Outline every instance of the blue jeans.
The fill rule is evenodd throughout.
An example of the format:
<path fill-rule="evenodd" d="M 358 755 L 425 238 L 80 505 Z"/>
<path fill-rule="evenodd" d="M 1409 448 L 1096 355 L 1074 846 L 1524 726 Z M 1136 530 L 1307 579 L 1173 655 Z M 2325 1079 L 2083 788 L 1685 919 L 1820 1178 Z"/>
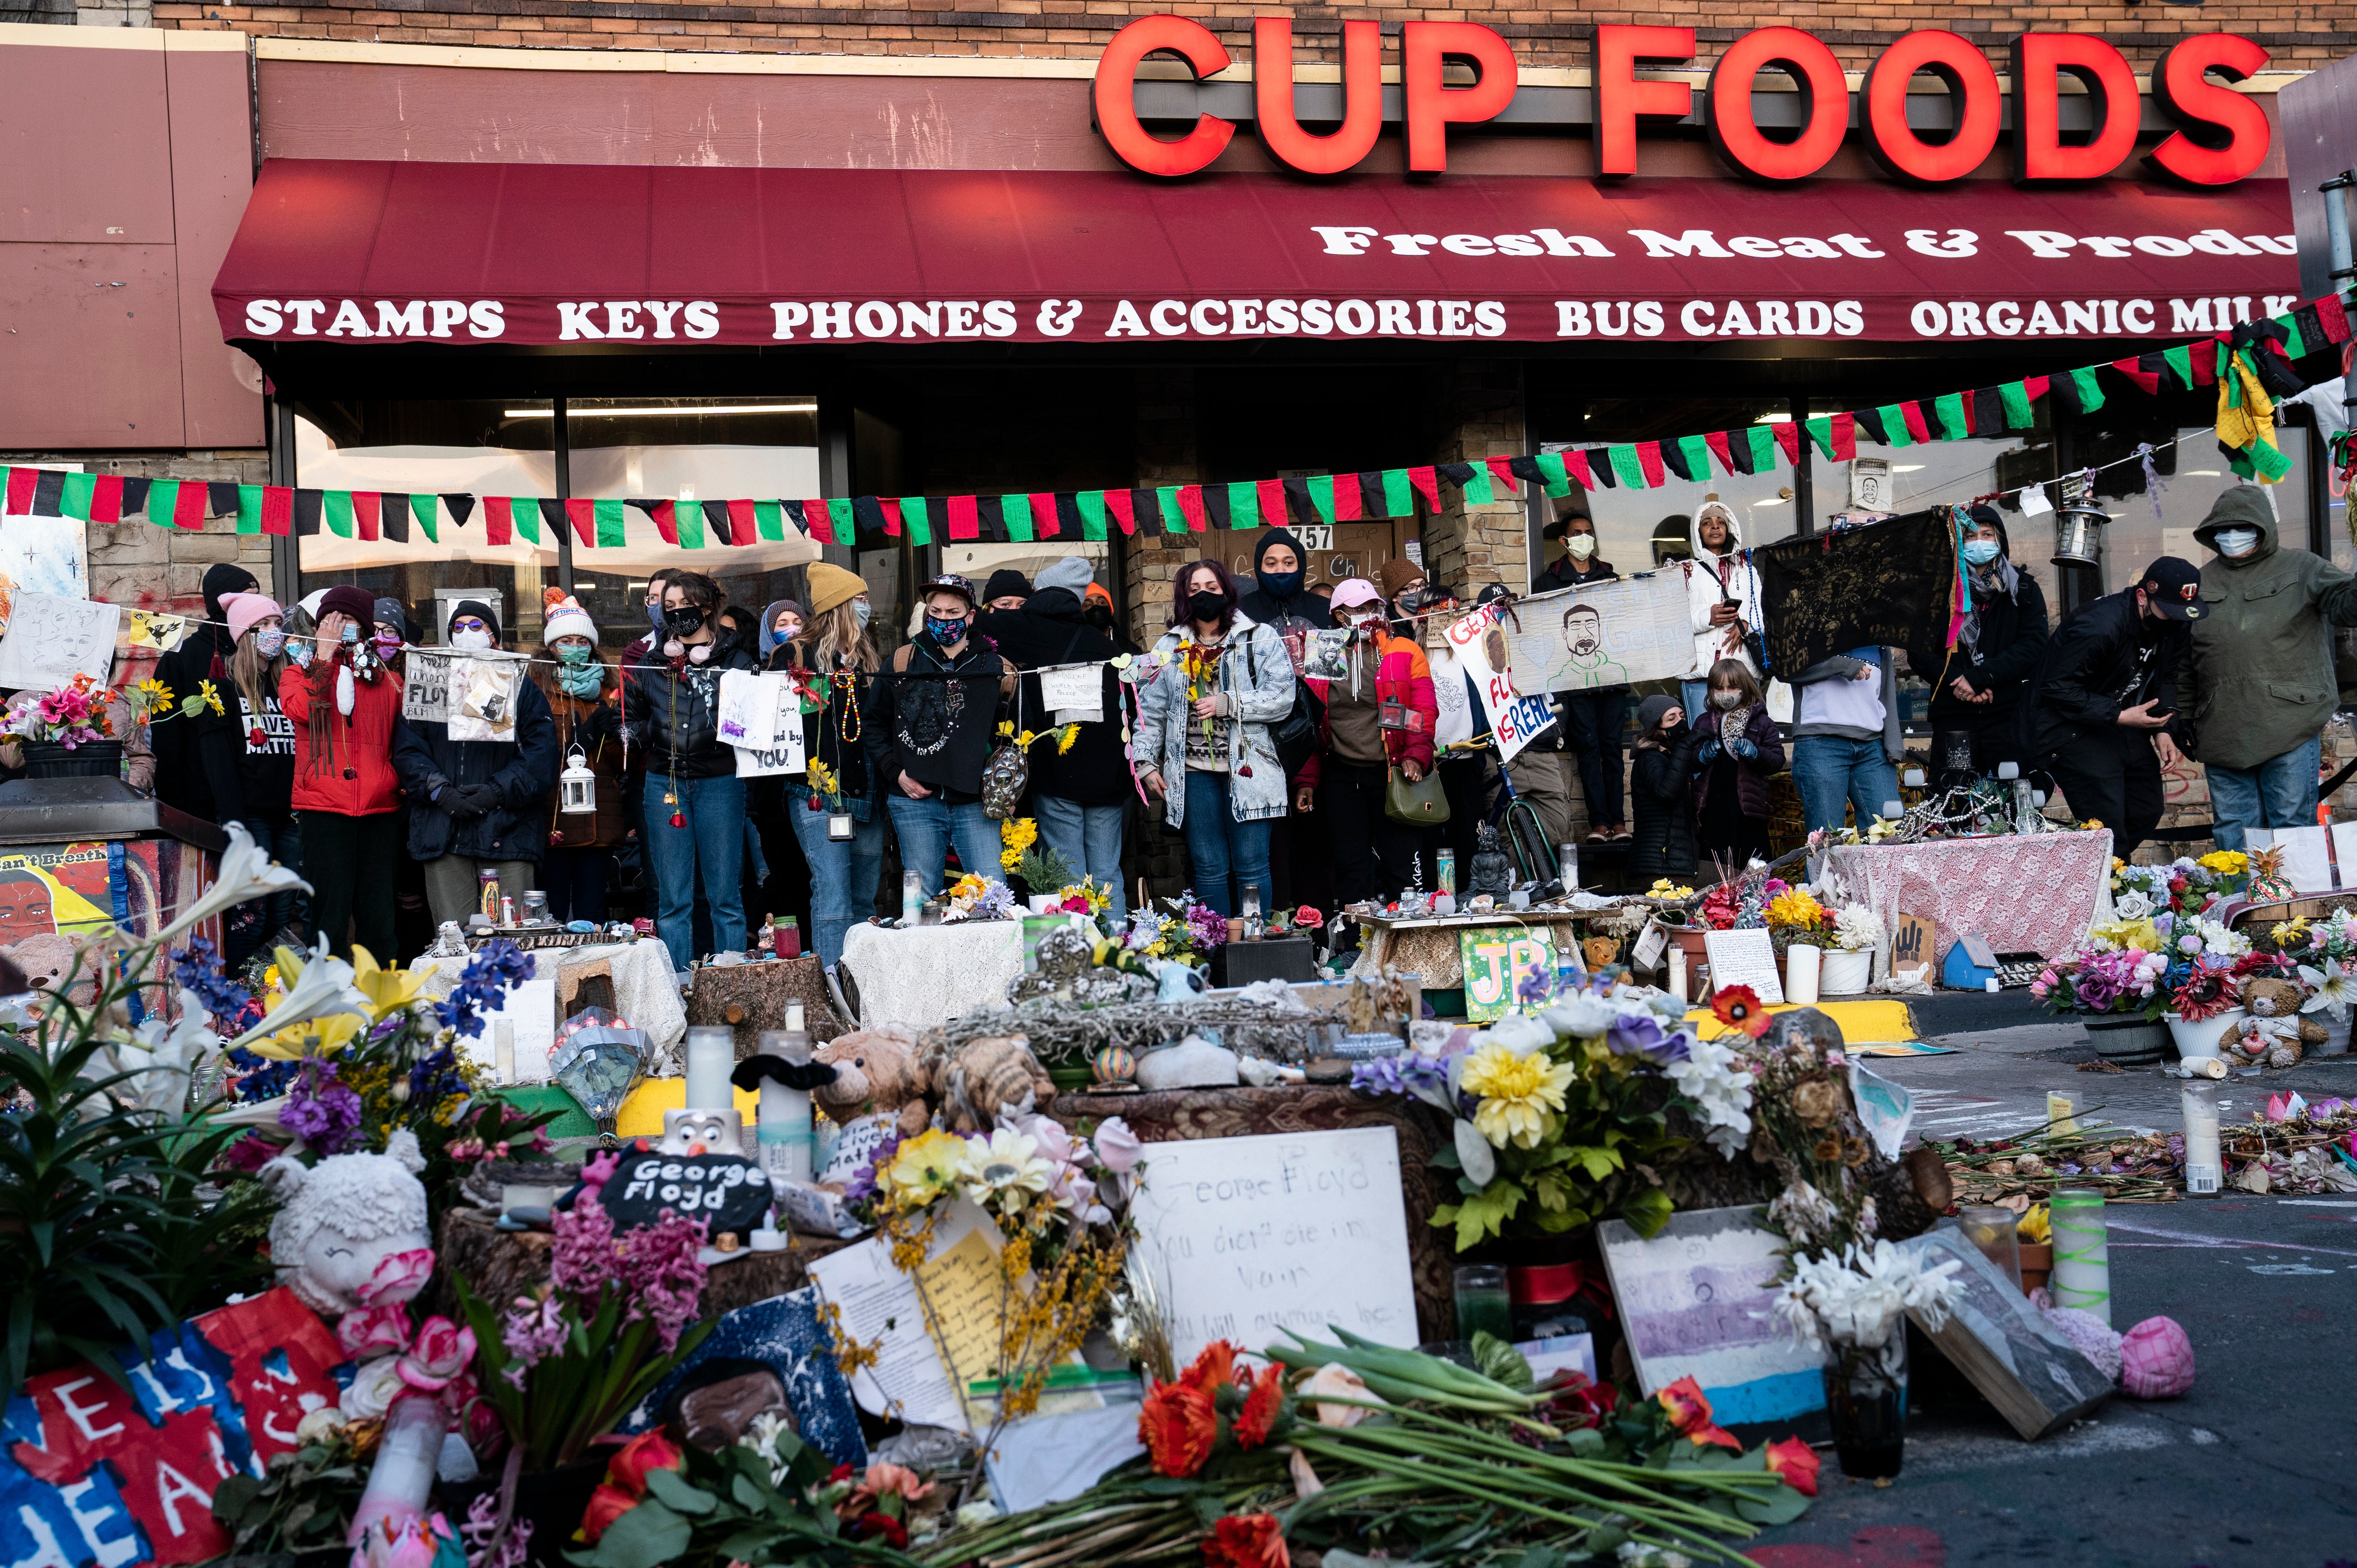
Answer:
<path fill-rule="evenodd" d="M 938 789 L 925 799 L 911 799 L 895 785 L 887 797 L 892 823 L 899 840 L 902 870 L 918 872 L 925 897 L 931 899 L 941 892 L 947 853 L 953 843 L 964 870 L 991 880 L 1007 882 L 1007 875 L 1000 864 L 1001 839 L 999 827 L 978 800 L 952 806 L 944 802 Z"/>
<path fill-rule="evenodd" d="M 2220 851 L 2244 850 L 2247 828 L 2274 829 L 2317 826 L 2320 738 L 2312 739 L 2251 769 L 2231 769 L 2211 764 L 2206 769 L 2212 808 L 2215 844 Z"/>
<path fill-rule="evenodd" d="M 1226 773 L 1188 769 L 1184 827 L 1196 897 L 1224 918 L 1235 915 L 1244 886 L 1256 886 L 1265 912 L 1273 906 L 1269 853 L 1272 820 L 1235 821 L 1230 800 L 1230 779 Z"/>
<path fill-rule="evenodd" d="M 1036 793 L 1031 800 L 1042 842 L 1075 869 L 1076 875 L 1093 877 L 1100 886 L 1111 888 L 1110 914 L 1115 921 L 1125 918 L 1126 907 L 1123 887 L 1124 805 L 1091 806 Z"/>
<path fill-rule="evenodd" d="M 668 780 L 648 791 L 646 854 L 658 888 L 657 929 L 676 969 L 685 970 L 697 956 L 693 918 L 699 873 L 711 913 L 714 951 L 743 951 L 747 943 L 740 884 L 747 807 L 743 779 L 732 775 L 677 780 L 677 803 L 665 811 L 660 798 L 672 788 Z M 673 813 L 683 817 L 683 826 L 672 826 Z"/>
<path fill-rule="evenodd" d="M 1856 827 L 1863 833 L 1887 803 L 1900 797 L 1896 768 L 1886 757 L 1881 739 L 1856 740 L 1835 736 L 1813 735 L 1794 737 L 1792 746 L 1792 775 L 1803 800 L 1807 830 L 1838 831 L 1844 824 L 1845 802 L 1856 809 Z"/>
<path fill-rule="evenodd" d="M 1680 686 L 1682 703 L 1684 715 L 1689 725 L 1693 724 L 1697 714 L 1708 711 L 1708 682 L 1706 678 L 1695 680 L 1681 680 Z"/>
<path fill-rule="evenodd" d="M 806 784 L 790 783 L 783 791 L 790 822 L 809 867 L 812 895 L 813 943 L 823 965 L 832 968 L 839 961 L 848 929 L 873 912 L 883 860 L 884 836 L 883 821 L 869 810 L 869 820 L 854 822 L 854 837 L 845 843 L 828 838 L 829 815 L 819 797 Z"/>

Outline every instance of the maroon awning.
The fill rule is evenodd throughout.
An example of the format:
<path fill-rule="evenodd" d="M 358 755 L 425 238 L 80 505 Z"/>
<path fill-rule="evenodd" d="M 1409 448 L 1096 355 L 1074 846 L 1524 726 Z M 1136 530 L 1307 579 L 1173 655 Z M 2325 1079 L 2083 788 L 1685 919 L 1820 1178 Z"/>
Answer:
<path fill-rule="evenodd" d="M 1163 184 L 1126 174 L 653 167 L 274 160 L 265 164 L 213 292 L 229 340 L 483 344 L 1210 340 L 1251 336 L 1566 341 L 1770 338 L 1906 341 L 2181 337 L 2286 308 L 2298 287 L 2287 195 L 2281 180 L 2200 192 L 2124 179 L 2071 190 L 2025 190 L 1992 181 L 1927 191 L 1876 181 L 1824 181 L 1772 189 L 1728 180 L 1449 177 L 1421 184 L 1377 174 L 1318 184 L 1243 174 Z"/>

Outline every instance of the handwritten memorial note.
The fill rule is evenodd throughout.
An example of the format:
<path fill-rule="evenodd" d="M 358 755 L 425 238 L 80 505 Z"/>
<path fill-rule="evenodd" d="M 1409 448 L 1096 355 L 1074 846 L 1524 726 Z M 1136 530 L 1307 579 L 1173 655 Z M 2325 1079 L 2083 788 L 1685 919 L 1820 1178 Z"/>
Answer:
<path fill-rule="evenodd" d="M 1414 1347 L 1417 1337 L 1396 1133 L 1388 1126 L 1157 1143 L 1148 1150 L 1146 1183 L 1136 1202 L 1140 1252 L 1157 1272 L 1177 1359 L 1182 1367 L 1214 1339 L 1257 1347 L 1278 1341 L 1285 1327 L 1321 1339 L 1336 1325 L 1387 1345 Z"/>
<path fill-rule="evenodd" d="M 27 591 L 15 593 L 5 637 L 0 637 L 0 687 L 50 691 L 69 683 L 78 673 L 103 682 L 109 675 L 120 630 L 121 610 L 114 605 Z"/>
<path fill-rule="evenodd" d="M 1785 1000 L 1770 934 L 1763 929 L 1706 932 L 1705 940 L 1710 969 L 1710 986 L 1715 993 L 1738 985 L 1749 987 L 1765 1005 L 1781 1004 Z"/>
<path fill-rule="evenodd" d="M 411 724 L 426 722 L 447 723 L 450 714 L 454 667 L 459 662 L 454 656 L 413 649 L 407 654 L 404 664 L 403 721 Z"/>

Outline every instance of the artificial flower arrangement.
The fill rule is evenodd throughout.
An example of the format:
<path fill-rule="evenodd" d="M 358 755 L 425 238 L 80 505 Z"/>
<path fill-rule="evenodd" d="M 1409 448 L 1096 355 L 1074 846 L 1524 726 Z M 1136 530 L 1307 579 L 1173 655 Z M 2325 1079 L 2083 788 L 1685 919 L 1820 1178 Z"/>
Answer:
<path fill-rule="evenodd" d="M 1695 890 L 1690 886 L 1675 885 L 1667 876 L 1656 879 L 1644 896 L 1650 899 L 1681 902 L 1692 898 Z"/>
<path fill-rule="evenodd" d="M 2139 1014 L 2153 1021 L 2170 1012 L 2190 1022 L 2214 1017 L 2238 1004 L 2238 982 L 2254 972 L 2295 977 L 2302 954 L 2331 957 L 2337 941 L 2357 955 L 2346 919 L 2329 925 L 2320 940 L 2304 922 L 2279 923 L 2261 945 L 2217 918 L 2217 906 L 2248 887 L 2254 863 L 2244 852 L 2214 852 L 2156 865 L 2134 865 L 2115 860 L 2112 875 L 2113 919 L 2091 927 L 2087 943 L 2044 969 L 2030 988 L 2054 1012 L 2102 1015 Z"/>
<path fill-rule="evenodd" d="M 1118 940 L 1127 950 L 1146 959 L 1169 959 L 1196 967 L 1208 966 L 1211 953 L 1227 943 L 1227 921 L 1195 897 L 1190 888 L 1178 898 L 1164 898 L 1131 911 Z"/>
<path fill-rule="evenodd" d="M 1886 928 L 1879 917 L 1870 907 L 1864 905 L 1846 905 L 1834 911 L 1832 918 L 1832 934 L 1834 945 L 1840 950 L 1853 951 L 1873 950 L 1879 948 L 1887 937 Z"/>
<path fill-rule="evenodd" d="M 219 691 L 211 681 L 199 682 L 199 690 L 173 705 L 173 693 L 153 678 L 113 691 L 87 674 L 76 674 L 68 684 L 46 694 L 24 693 L 18 697 L 0 733 L 36 744 L 56 744 L 70 751 L 87 744 L 123 739 L 109 711 L 110 697 L 123 702 L 135 724 L 145 727 L 169 718 L 208 711 L 219 715 L 225 711 Z"/>
<path fill-rule="evenodd" d="M 1825 932 L 1831 928 L 1835 916 L 1805 888 L 1789 886 L 1765 901 L 1761 912 L 1775 950 L 1780 957 L 1792 945 L 1822 945 Z"/>
<path fill-rule="evenodd" d="M 1952 1258 L 1927 1267 L 1921 1253 L 1878 1240 L 1830 1250 L 1795 1252 L 1790 1259 L 1789 1274 L 1771 1308 L 1775 1318 L 1799 1344 L 1827 1355 L 1826 1379 L 1859 1392 L 1903 1392 L 1906 1380 L 1904 1322 L 1910 1313 L 1919 1314 L 1927 1329 L 1937 1332 L 1963 1291 L 1959 1262 Z"/>
<path fill-rule="evenodd" d="M 964 920 L 1011 919 L 1020 914 L 1020 907 L 1009 885 L 968 871 L 948 888 L 944 923 L 954 923 Z"/>
<path fill-rule="evenodd" d="M 1455 1174 L 1458 1199 L 1436 1209 L 1433 1224 L 1453 1227 L 1459 1252 L 1497 1236 L 1557 1235 L 1615 1215 L 1646 1237 L 1659 1232 L 1674 1206 L 1659 1173 L 1702 1143 L 1731 1159 L 1750 1133 L 1751 1074 L 1729 1045 L 1700 1039 L 1682 1026 L 1683 1004 L 1666 996 L 1643 997 L 1625 987 L 1579 986 L 1555 993 L 1551 978 L 1534 972 L 1518 985 L 1517 999 L 1527 1011 L 1510 1015 L 1479 1036 L 1460 1028 L 1436 1055 L 1415 1051 L 1356 1067 L 1352 1085 L 1365 1094 L 1417 1098 L 1453 1119 L 1452 1136 L 1433 1163 Z"/>

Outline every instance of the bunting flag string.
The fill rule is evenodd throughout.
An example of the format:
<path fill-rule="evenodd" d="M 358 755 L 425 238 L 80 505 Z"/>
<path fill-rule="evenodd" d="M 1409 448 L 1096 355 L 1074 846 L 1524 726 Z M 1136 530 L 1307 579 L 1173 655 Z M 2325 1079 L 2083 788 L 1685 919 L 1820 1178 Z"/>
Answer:
<path fill-rule="evenodd" d="M 1830 463 L 1854 460 L 1859 440 L 1892 448 L 2032 428 L 2035 402 L 2049 395 L 2075 414 L 2105 407 L 2104 371 L 2146 394 L 2217 386 L 2220 439 L 2236 473 L 2276 481 L 2289 470 L 2272 436 L 2271 400 L 2298 387 L 2288 361 L 2352 338 L 2343 301 L 2330 295 L 2189 344 L 1987 387 L 1784 422 L 1590 447 L 1321 476 L 1117 489 L 967 495 L 704 500 L 406 494 L 92 475 L 12 466 L 5 472 L 5 511 L 200 531 L 208 518 L 234 518 L 237 533 L 410 542 L 413 530 L 438 545 L 444 528 L 466 529 L 479 508 L 485 543 L 553 548 L 568 532 L 585 551 L 627 547 L 629 511 L 642 512 L 664 543 L 688 551 L 788 542 L 798 533 L 817 543 L 1105 541 L 1112 532 L 1181 536 L 1212 530 L 1343 523 L 1440 510 L 1444 482 L 1470 505 L 1513 499 L 1532 485 L 1556 498 L 1578 488 L 1644 489 L 1797 466 L 1806 447 Z"/>

